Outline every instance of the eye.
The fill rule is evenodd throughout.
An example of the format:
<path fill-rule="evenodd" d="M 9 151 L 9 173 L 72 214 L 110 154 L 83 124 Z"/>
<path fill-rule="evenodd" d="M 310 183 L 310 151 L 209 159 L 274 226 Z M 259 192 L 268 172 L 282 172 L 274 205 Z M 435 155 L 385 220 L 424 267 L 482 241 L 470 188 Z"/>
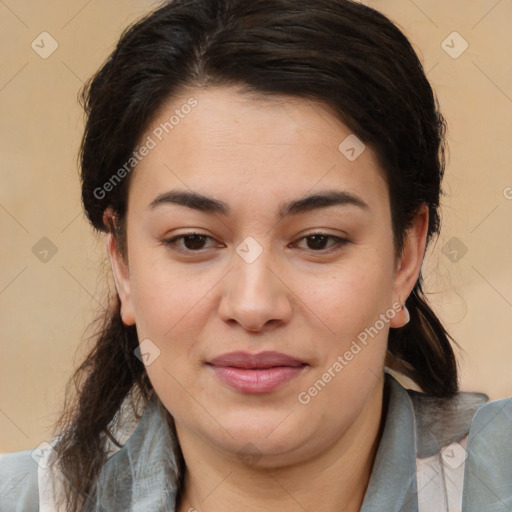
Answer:
<path fill-rule="evenodd" d="M 170 239 L 163 240 L 162 243 L 163 245 L 168 246 L 181 252 L 198 252 L 209 247 L 205 247 L 207 241 L 210 240 L 214 241 L 214 239 L 206 235 L 195 233 L 188 233 L 181 235 L 177 236 Z M 182 244 L 178 243 L 182 241 Z"/>
<path fill-rule="evenodd" d="M 314 252 L 327 251 L 340 247 L 349 243 L 348 239 L 345 239 L 332 235 L 321 233 L 316 233 L 302 238 L 300 241 L 306 241 L 307 249 L 313 250 Z M 329 241 L 332 241 L 331 245 L 327 246 Z"/>
<path fill-rule="evenodd" d="M 168 239 L 162 240 L 162 244 L 169 247 L 174 250 L 184 253 L 198 253 L 210 248 L 219 247 L 219 245 L 212 237 L 198 233 L 187 233 Z M 310 250 L 314 252 L 329 252 L 349 243 L 349 240 L 332 235 L 321 233 L 315 233 L 301 238 L 298 243 L 306 241 L 306 247 L 301 247 L 297 244 L 300 249 Z M 211 241 L 211 245 L 208 247 L 208 241 Z"/>

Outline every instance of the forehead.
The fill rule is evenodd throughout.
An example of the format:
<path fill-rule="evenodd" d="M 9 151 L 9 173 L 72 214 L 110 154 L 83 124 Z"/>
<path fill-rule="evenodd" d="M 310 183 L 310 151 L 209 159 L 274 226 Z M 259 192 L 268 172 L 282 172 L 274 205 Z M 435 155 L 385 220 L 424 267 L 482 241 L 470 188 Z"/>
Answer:
<path fill-rule="evenodd" d="M 158 194 L 176 188 L 216 196 L 231 204 L 256 199 L 270 207 L 272 202 L 281 203 L 284 196 L 292 198 L 321 189 L 334 188 L 352 191 L 365 198 L 366 203 L 376 203 L 376 208 L 386 209 L 388 197 L 386 183 L 374 152 L 368 147 L 364 147 L 351 131 L 322 103 L 305 99 L 285 96 L 273 97 L 242 93 L 235 87 L 216 87 L 203 89 L 186 89 L 163 105 L 140 140 L 139 146 L 149 143 L 152 148 L 136 167 L 130 187 L 130 203 L 139 208 L 149 204 Z"/>

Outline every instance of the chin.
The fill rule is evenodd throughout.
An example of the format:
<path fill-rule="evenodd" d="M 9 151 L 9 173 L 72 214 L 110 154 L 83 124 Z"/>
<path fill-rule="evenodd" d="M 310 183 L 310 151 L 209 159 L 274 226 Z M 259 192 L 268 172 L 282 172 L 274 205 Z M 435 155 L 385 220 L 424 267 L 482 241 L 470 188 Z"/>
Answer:
<path fill-rule="evenodd" d="M 239 417 L 233 417 L 220 422 L 226 431 L 220 429 L 221 438 L 214 444 L 223 445 L 230 451 L 237 452 L 244 449 L 253 450 L 262 454 L 275 455 L 287 453 L 304 444 L 307 438 L 311 435 L 304 427 L 305 421 L 299 423 L 287 409 L 287 412 L 279 414 L 266 414 L 248 416 L 246 413 Z M 207 432 L 211 437 L 211 429 Z"/>

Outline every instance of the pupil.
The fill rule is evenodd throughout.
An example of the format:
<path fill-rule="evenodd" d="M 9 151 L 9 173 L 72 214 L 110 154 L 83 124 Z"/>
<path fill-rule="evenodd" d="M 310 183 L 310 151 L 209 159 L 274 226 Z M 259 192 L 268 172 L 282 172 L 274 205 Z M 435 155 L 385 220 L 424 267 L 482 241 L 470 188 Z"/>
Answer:
<path fill-rule="evenodd" d="M 314 249 L 321 249 L 325 248 L 325 243 L 327 239 L 328 238 L 322 235 L 314 235 L 310 237 L 309 238 L 309 243 L 308 241 L 309 248 Z"/>
<path fill-rule="evenodd" d="M 198 250 L 204 247 L 205 240 L 206 236 L 198 235 L 189 235 L 184 238 L 184 242 L 187 249 L 192 250 Z M 322 235 L 313 235 L 308 238 L 308 245 L 310 249 L 315 249 L 320 250 L 325 248 L 327 237 Z"/>
<path fill-rule="evenodd" d="M 187 248 L 187 249 L 194 250 L 201 249 L 203 246 L 205 241 L 205 237 L 200 235 L 191 235 L 185 237 L 184 241 Z"/>

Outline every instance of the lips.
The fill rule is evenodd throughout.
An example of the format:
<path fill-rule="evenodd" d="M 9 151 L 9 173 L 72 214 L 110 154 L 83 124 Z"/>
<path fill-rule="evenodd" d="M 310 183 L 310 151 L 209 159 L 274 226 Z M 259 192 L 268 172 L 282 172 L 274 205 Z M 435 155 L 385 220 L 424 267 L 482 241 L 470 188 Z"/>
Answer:
<path fill-rule="evenodd" d="M 276 367 L 300 367 L 307 364 L 284 353 L 270 352 L 262 352 L 258 354 L 252 354 L 245 352 L 233 352 L 219 356 L 211 360 L 208 364 L 215 366 L 240 368 L 245 369 L 266 369 Z"/>
<path fill-rule="evenodd" d="M 285 354 L 274 352 L 264 352 L 257 354 L 252 354 L 245 352 L 233 352 L 216 357 L 207 363 L 222 383 L 235 391 L 247 394 L 253 394 L 270 393 L 277 390 L 301 374 L 308 364 Z"/>

